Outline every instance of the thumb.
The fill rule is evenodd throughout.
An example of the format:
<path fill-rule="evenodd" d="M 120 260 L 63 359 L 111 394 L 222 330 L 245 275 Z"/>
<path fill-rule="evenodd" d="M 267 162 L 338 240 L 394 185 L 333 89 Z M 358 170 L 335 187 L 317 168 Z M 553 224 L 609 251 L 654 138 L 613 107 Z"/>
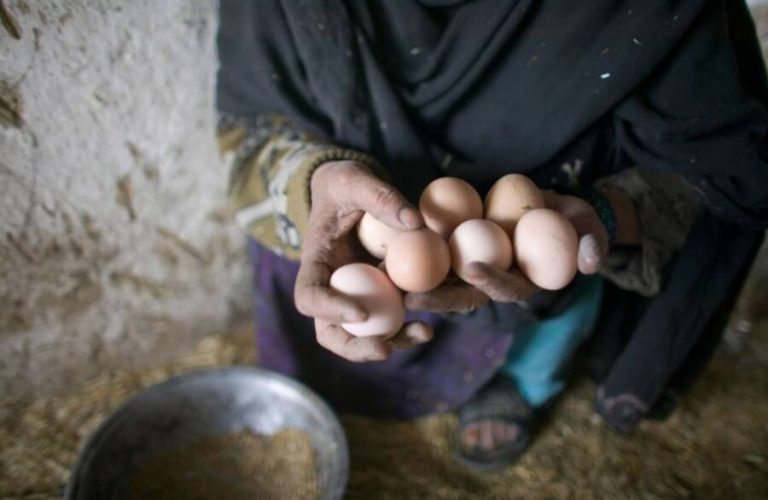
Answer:
<path fill-rule="evenodd" d="M 607 254 L 609 249 L 609 239 L 607 231 L 594 209 L 585 202 L 585 207 L 584 211 L 570 218 L 573 225 L 579 238 L 577 258 L 578 268 L 581 273 L 586 274 L 593 274 L 598 271 L 604 258 Z"/>
<path fill-rule="evenodd" d="M 574 196 L 562 195 L 547 191 L 542 191 L 546 206 L 559 212 L 571 222 L 578 236 L 578 244 L 577 263 L 579 271 L 584 274 L 593 274 L 598 271 L 609 249 L 609 237 L 606 229 L 594 208 L 585 200 Z"/>
<path fill-rule="evenodd" d="M 577 261 L 579 271 L 585 274 L 593 274 L 598 271 L 604 258 L 607 254 L 609 249 L 609 237 L 605 227 L 595 211 L 591 206 L 584 202 L 584 209 L 572 214 L 569 219 L 572 223 L 579 239 L 578 246 Z"/>
<path fill-rule="evenodd" d="M 605 244 L 601 243 L 599 237 L 593 234 L 587 234 L 580 237 L 578 247 L 578 255 L 577 259 L 579 271 L 584 274 L 595 274 L 599 270 L 606 252 L 602 249 L 607 248 L 607 236 L 605 239 Z"/>
<path fill-rule="evenodd" d="M 369 213 L 375 218 L 393 228 L 400 230 L 409 230 L 421 228 L 424 223 L 421 215 L 415 207 L 409 203 L 397 189 L 371 174 L 360 172 L 347 186 L 346 193 L 341 194 L 350 203 Z"/>

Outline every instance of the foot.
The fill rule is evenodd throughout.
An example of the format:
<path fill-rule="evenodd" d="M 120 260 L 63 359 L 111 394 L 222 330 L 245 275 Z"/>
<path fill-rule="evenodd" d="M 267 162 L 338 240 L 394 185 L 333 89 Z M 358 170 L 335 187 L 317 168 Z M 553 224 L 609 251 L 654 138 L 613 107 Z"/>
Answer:
<path fill-rule="evenodd" d="M 460 408 L 458 412 L 459 422 L 456 455 L 459 460 L 472 468 L 482 470 L 496 470 L 514 463 L 524 452 L 530 440 L 529 429 L 533 415 L 532 409 L 519 394 L 513 382 L 503 377 L 497 377 L 477 394 L 474 398 Z"/>
<path fill-rule="evenodd" d="M 482 419 L 468 424 L 461 429 L 461 445 L 463 450 L 473 450 L 478 448 L 485 453 L 490 453 L 502 448 L 506 448 L 519 441 L 526 430 L 516 423 L 510 423 L 501 419 L 488 418 L 490 419 Z"/>

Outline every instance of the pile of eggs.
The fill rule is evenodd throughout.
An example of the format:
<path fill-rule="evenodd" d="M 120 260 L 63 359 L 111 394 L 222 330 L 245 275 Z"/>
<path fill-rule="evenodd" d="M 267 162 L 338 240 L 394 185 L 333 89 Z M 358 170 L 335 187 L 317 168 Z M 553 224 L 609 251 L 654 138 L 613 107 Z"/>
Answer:
<path fill-rule="evenodd" d="M 481 262 L 507 272 L 515 264 L 529 280 L 542 289 L 555 290 L 565 287 L 575 276 L 577 269 L 577 235 L 570 222 L 560 214 L 545 207 L 541 192 L 531 180 L 521 174 L 509 174 L 498 180 L 487 194 L 485 202 L 471 185 L 459 178 L 445 177 L 431 182 L 420 195 L 419 208 L 425 222 L 426 228 L 409 231 L 397 231 L 366 213 L 357 225 L 357 235 L 364 248 L 373 256 L 384 261 L 385 272 L 369 264 L 355 263 L 341 267 L 334 272 L 330 281 L 331 288 L 355 299 L 369 312 L 364 322 L 341 324 L 345 330 L 356 336 L 393 336 L 402 326 L 405 314 L 401 292 L 428 292 L 440 286 L 452 271 L 466 281 L 468 264 Z"/>

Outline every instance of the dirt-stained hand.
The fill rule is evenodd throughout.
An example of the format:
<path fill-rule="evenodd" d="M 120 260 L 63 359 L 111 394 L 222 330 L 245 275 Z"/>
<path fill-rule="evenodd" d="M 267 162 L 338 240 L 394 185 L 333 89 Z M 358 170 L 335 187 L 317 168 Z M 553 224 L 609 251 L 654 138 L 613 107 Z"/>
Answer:
<path fill-rule="evenodd" d="M 477 262 L 469 265 L 466 283 L 454 278 L 432 291 L 424 293 L 410 293 L 405 295 L 405 304 L 408 309 L 435 312 L 468 312 L 476 309 L 491 300 L 498 302 L 518 302 L 526 300 L 540 290 L 515 268 L 505 272 Z M 579 239 L 577 258 L 579 272 L 586 274 L 595 274 L 599 269 L 603 258 L 608 251 L 609 239 L 605 228 L 591 205 L 582 199 L 575 196 L 562 195 L 549 191 L 543 191 L 543 195 L 546 207 L 560 213 L 569 220 L 574 227 Z"/>
<path fill-rule="evenodd" d="M 304 239 L 300 266 L 294 292 L 295 304 L 300 313 L 314 318 L 318 344 L 351 361 L 368 361 L 385 359 L 393 348 L 407 347 L 431 340 L 433 331 L 426 324 L 418 322 L 406 324 L 396 336 L 386 341 L 379 338 L 360 338 L 350 335 L 338 325 L 343 322 L 363 321 L 368 314 L 361 305 L 329 288 L 330 276 L 335 269 L 357 260 L 355 226 L 365 212 L 396 229 L 403 230 L 415 229 L 423 226 L 423 219 L 417 210 L 393 187 L 379 179 L 364 165 L 349 161 L 327 162 L 315 170 L 310 183 L 312 206 Z"/>
<path fill-rule="evenodd" d="M 595 274 L 599 269 L 601 264 L 609 249 L 609 237 L 605 227 L 592 206 L 585 200 L 576 196 L 561 195 L 551 191 L 542 191 L 546 207 L 558 212 L 571 222 L 576 231 L 579 240 L 577 258 L 579 272 L 586 274 Z"/>

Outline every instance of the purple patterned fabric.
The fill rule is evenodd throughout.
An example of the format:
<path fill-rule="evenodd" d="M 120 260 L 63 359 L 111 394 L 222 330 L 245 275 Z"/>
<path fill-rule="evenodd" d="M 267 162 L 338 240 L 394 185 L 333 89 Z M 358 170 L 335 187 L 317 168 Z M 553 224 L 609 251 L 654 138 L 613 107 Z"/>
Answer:
<path fill-rule="evenodd" d="M 351 363 L 317 345 L 312 320 L 299 314 L 292 300 L 294 283 L 299 263 L 283 259 L 252 240 L 248 247 L 254 266 L 256 324 L 261 366 L 301 380 L 328 400 L 335 410 L 384 417 L 408 418 L 452 409 L 467 400 L 494 375 L 504 362 L 512 341 L 511 334 L 481 327 L 467 320 L 449 320 L 433 314 L 410 314 L 408 319 L 419 319 L 432 325 L 436 332 L 435 339 L 424 346 L 398 351 L 387 361 L 366 363 Z"/>

